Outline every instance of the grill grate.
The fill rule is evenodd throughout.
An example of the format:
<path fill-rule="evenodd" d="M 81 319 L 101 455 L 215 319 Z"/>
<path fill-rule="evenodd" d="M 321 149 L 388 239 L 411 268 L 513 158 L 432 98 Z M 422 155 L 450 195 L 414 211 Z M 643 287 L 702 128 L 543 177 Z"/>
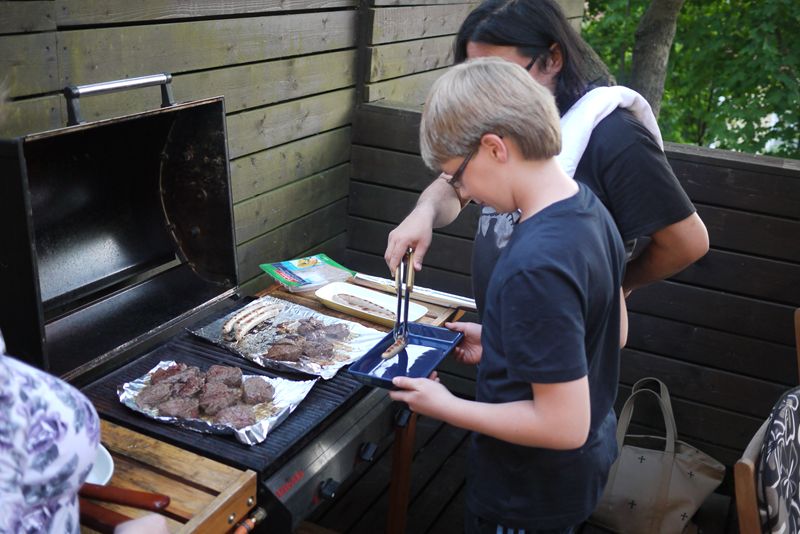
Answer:
<path fill-rule="evenodd" d="M 258 472 L 260 480 L 265 480 L 294 454 L 311 441 L 336 419 L 336 415 L 344 412 L 366 394 L 368 388 L 342 372 L 330 380 L 319 380 L 296 410 L 267 435 L 265 442 L 251 446 L 238 443 L 233 436 L 199 433 L 149 419 L 127 408 L 119 402 L 116 392 L 117 386 L 140 377 L 162 360 L 173 360 L 204 369 L 213 364 L 234 365 L 242 368 L 245 374 L 277 375 L 184 331 L 164 344 L 84 388 L 83 392 L 91 399 L 100 415 L 109 420 L 241 469 L 252 469 Z M 285 378 L 309 379 L 304 375 L 290 376 L 281 374 Z"/>

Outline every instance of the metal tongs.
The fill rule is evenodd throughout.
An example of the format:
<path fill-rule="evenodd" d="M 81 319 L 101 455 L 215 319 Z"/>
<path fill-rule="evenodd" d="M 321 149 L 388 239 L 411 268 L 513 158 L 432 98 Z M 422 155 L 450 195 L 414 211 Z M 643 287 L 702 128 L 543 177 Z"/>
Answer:
<path fill-rule="evenodd" d="M 408 318 L 410 295 L 413 288 L 414 271 L 413 262 L 413 249 L 409 248 L 395 271 L 395 283 L 397 298 L 397 306 L 396 319 L 393 332 L 394 343 L 387 348 L 380 356 L 384 359 L 390 358 L 401 352 L 408 345 Z"/>

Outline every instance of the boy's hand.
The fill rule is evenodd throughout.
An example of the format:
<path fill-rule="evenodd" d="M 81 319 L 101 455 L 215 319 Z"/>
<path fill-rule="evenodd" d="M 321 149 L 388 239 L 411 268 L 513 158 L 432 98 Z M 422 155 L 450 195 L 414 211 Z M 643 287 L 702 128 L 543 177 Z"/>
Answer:
<path fill-rule="evenodd" d="M 482 354 L 481 338 L 482 326 L 476 323 L 462 322 L 447 322 L 444 327 L 457 332 L 461 332 L 464 336 L 459 345 L 455 347 L 454 352 L 456 360 L 464 364 L 471 365 L 475 365 L 480 362 Z"/>
<path fill-rule="evenodd" d="M 400 377 L 395 377 L 392 383 L 401 390 L 389 392 L 390 397 L 394 400 L 406 403 L 413 412 L 444 420 L 445 409 L 454 396 L 436 379 Z"/>

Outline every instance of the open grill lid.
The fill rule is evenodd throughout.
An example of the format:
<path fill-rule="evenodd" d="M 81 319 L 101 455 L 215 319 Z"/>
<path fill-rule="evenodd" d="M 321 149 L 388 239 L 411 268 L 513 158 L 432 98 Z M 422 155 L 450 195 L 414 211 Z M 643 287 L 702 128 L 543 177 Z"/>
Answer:
<path fill-rule="evenodd" d="M 10 353 L 66 379 L 121 363 L 120 355 L 212 303 L 228 298 L 237 288 L 238 280 L 223 97 L 171 105 L 162 109 L 74 126 L 0 142 L 0 217 L 3 245 L 0 249 L 0 322 Z"/>

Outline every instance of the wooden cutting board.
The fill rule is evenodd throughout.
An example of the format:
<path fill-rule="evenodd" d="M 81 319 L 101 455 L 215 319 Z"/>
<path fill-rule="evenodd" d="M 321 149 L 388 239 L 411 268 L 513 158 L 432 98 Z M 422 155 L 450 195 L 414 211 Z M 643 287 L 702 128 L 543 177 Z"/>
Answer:
<path fill-rule="evenodd" d="M 169 507 L 163 512 L 172 533 L 225 533 L 246 517 L 256 503 L 257 475 L 253 470 L 242 471 L 106 421 L 101 420 L 101 441 L 111 454 L 115 465 L 114 473 L 108 485 L 137 490 L 164 494 L 172 498 Z M 114 504 L 96 501 L 100 505 L 132 518 L 148 514 L 152 512 Z M 82 526 L 82 532 L 88 534 L 96 531 Z"/>

